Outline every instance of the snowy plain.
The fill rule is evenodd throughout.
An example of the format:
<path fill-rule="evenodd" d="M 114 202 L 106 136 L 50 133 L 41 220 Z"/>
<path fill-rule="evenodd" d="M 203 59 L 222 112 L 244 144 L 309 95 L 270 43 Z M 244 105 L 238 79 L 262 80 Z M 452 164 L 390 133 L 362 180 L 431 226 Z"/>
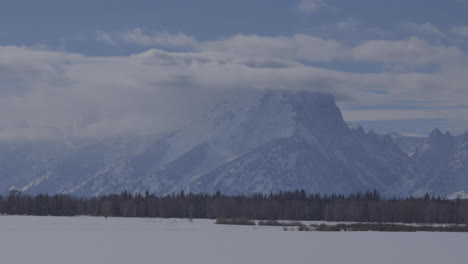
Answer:
<path fill-rule="evenodd" d="M 244 226 L 233 226 L 217 225 L 211 220 L 163 219 L 81 217 L 0 216 L 0 263 L 20 264 L 74 264 L 109 263 L 113 264 L 128 263 L 227 263 L 265 263 L 269 264 L 282 263 L 361 263 L 409 263 L 413 264 L 448 263 L 468 263 L 468 233 L 428 233 L 424 232 L 412 233 L 350 232 L 313 232 L 283 231 L 282 227 Z"/>

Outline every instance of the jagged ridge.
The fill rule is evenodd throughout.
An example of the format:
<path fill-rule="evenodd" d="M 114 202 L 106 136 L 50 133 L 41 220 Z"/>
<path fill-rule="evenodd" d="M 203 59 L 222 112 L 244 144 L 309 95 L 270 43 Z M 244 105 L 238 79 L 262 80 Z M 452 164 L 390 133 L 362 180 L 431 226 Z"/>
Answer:
<path fill-rule="evenodd" d="M 394 134 L 380 135 L 371 130 L 367 133 L 360 126 L 349 128 L 345 122 L 331 95 L 305 92 L 269 91 L 251 93 L 223 102 L 211 111 L 182 129 L 162 136 L 143 138 L 125 138 L 69 144 L 53 143 L 21 146 L 0 145 L 0 157 L 3 161 L 10 160 L 0 166 L 0 170 L 4 176 L 0 182 L 0 189 L 3 193 L 13 186 L 28 192 L 68 193 L 76 195 L 97 195 L 126 190 L 143 192 L 147 189 L 159 194 L 181 191 L 208 192 L 222 191 L 229 194 L 304 189 L 309 192 L 336 193 L 347 193 L 376 188 L 385 194 L 403 196 L 428 192 L 444 195 L 468 188 L 468 133 L 462 136 L 454 136 L 435 129 L 424 142 Z M 28 150 L 38 154 L 20 162 L 18 156 Z"/>

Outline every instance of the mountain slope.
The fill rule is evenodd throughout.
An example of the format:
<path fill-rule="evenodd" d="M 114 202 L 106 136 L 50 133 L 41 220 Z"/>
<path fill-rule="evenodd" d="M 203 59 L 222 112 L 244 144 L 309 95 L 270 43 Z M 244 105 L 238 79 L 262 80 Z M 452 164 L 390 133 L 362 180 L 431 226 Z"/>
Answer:
<path fill-rule="evenodd" d="M 462 136 L 453 136 L 449 133 L 443 134 L 436 128 L 429 136 L 421 147 L 417 149 L 412 158 L 415 167 L 417 171 L 418 177 L 414 187 L 411 191 L 416 195 L 420 195 L 426 192 L 440 194 L 445 196 L 458 191 L 468 190 L 468 133 Z"/>
<path fill-rule="evenodd" d="M 233 194 L 238 193 L 264 192 L 297 189 L 303 188 L 311 192 L 340 193 L 347 193 L 375 188 L 379 189 L 384 192 L 393 187 L 408 170 L 409 160 L 389 137 L 381 137 L 373 133 L 366 134 L 362 131 L 349 130 L 331 96 L 302 93 L 284 93 L 280 95 L 285 103 L 291 106 L 294 113 L 293 129 L 294 133 L 289 136 L 273 140 L 230 162 L 205 175 L 201 175 L 194 180 L 189 190 L 208 192 L 220 191 Z"/>
<path fill-rule="evenodd" d="M 468 133 L 463 136 L 453 136 L 436 130 L 424 141 L 418 138 L 410 138 L 394 134 L 380 135 L 371 130 L 367 133 L 359 126 L 349 127 L 344 120 L 332 96 L 318 93 L 281 91 L 243 93 L 222 102 L 209 112 L 178 130 L 164 135 L 152 136 L 128 136 L 110 139 L 35 143 L 22 143 L 0 144 L 0 191 L 5 194 L 12 186 L 29 193 L 63 193 L 88 196 L 119 192 L 124 190 L 165 194 L 181 191 L 206 192 L 220 191 L 231 194 L 301 189 L 311 192 L 332 193 L 346 193 L 376 189 L 387 195 L 405 196 L 411 194 L 420 195 L 426 192 L 445 195 L 468 189 Z"/>
<path fill-rule="evenodd" d="M 332 96 L 322 94 L 275 91 L 261 94 L 241 109 L 232 109 L 240 105 L 236 102 L 225 103 L 202 120 L 198 121 L 157 144 L 167 146 L 161 159 L 151 151 L 149 156 L 154 158 L 152 163 L 153 167 L 137 175 L 129 172 L 127 185 L 142 191 L 146 189 L 161 194 L 182 190 L 189 191 L 215 192 L 219 190 L 231 194 L 242 192 L 265 192 L 301 188 L 315 192 L 351 192 L 377 188 L 383 191 L 396 184 L 402 175 L 407 175 L 408 158 L 387 137 L 381 138 L 374 134 L 354 133 L 348 128 Z M 109 176 L 115 179 L 117 174 Z M 135 166 L 133 172 L 139 167 Z"/>

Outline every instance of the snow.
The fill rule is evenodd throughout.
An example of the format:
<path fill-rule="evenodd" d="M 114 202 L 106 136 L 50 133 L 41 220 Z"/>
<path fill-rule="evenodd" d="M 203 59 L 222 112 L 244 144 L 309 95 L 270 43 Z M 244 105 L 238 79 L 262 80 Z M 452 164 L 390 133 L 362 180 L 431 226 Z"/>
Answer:
<path fill-rule="evenodd" d="M 466 192 L 462 190 L 463 191 L 456 192 L 452 194 L 447 196 L 447 199 L 451 200 L 462 199 L 468 199 L 468 193 L 466 193 Z"/>
<path fill-rule="evenodd" d="M 448 263 L 464 263 L 468 257 L 466 246 L 468 242 L 468 235 L 459 233 L 390 233 L 368 232 L 313 232 L 283 231 L 281 227 L 226 226 L 222 225 L 215 225 L 213 220 L 184 220 L 140 219 L 77 217 L 48 217 L 0 216 L 0 259 L 2 263 L 45 263 L 49 264 L 60 263 L 74 264 L 95 263 L 222 263 L 226 264 L 233 263 L 319 263 L 323 264 L 332 263 L 409 263 L 413 264 Z"/>
<path fill-rule="evenodd" d="M 30 188 L 38 185 L 45 180 L 47 180 L 51 174 L 47 173 L 46 174 L 40 177 L 35 179 L 31 182 L 25 186 L 23 186 L 20 190 L 21 192 L 25 192 L 30 189 Z"/>

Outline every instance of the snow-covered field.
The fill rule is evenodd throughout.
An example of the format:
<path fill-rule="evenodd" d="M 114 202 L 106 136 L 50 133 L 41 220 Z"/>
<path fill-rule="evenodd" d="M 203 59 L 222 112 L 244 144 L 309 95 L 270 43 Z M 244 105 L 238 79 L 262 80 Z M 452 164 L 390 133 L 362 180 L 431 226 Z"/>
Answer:
<path fill-rule="evenodd" d="M 390 233 L 364 232 L 348 233 L 283 231 L 282 227 L 234 226 L 215 225 L 213 220 L 179 220 L 106 218 L 80 217 L 41 217 L 19 216 L 0 216 L 0 263 L 80 264 L 157 263 L 167 264 L 172 263 L 265 263 L 269 264 L 280 263 L 351 263 L 412 263 L 468 263 L 468 234 L 462 233 Z"/>

